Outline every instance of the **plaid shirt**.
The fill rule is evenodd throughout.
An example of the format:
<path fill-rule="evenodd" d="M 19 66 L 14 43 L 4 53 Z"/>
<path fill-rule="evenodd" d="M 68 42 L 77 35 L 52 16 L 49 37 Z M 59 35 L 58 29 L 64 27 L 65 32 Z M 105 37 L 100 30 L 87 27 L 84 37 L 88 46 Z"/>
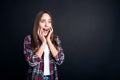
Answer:
<path fill-rule="evenodd" d="M 44 56 L 43 58 L 44 55 L 41 56 L 43 57 L 39 58 L 36 54 L 35 56 L 35 52 L 34 54 L 31 48 L 31 35 L 27 35 L 24 40 L 24 50 L 25 58 L 27 61 L 30 67 L 29 69 L 32 69 L 32 71 L 29 70 L 28 73 L 29 71 L 29 75 L 31 72 L 31 75 L 30 74 L 28 79 L 29 80 L 43 80 L 44 73 L 43 75 L 44 71 Z M 63 50 L 61 46 L 61 42 L 58 36 L 56 36 L 55 39 L 56 43 L 57 43 L 59 48 L 58 49 L 58 53 L 56 57 L 54 57 L 56 58 L 52 57 L 51 53 L 49 57 L 50 57 L 50 76 L 51 80 L 58 80 L 58 78 L 57 65 L 61 65 L 62 64 L 64 59 L 64 55 Z"/>

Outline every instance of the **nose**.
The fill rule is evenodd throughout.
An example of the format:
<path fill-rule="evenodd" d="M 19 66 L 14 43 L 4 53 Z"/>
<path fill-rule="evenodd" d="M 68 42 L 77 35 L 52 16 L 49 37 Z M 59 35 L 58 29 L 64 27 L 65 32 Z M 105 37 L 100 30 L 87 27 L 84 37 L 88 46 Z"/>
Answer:
<path fill-rule="evenodd" d="M 45 23 L 45 27 L 48 27 L 48 23 L 46 21 Z"/>

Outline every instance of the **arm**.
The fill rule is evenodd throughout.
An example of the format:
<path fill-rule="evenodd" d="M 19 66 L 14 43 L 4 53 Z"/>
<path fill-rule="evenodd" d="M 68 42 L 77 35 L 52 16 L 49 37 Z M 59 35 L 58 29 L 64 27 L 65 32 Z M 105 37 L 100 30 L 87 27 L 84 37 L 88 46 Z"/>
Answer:
<path fill-rule="evenodd" d="M 56 64 L 61 65 L 63 63 L 64 59 L 64 55 L 63 50 L 61 45 L 61 41 L 57 35 L 55 39 L 55 40 L 58 46 L 58 50 L 55 48 L 51 41 L 48 41 L 48 43 L 50 50 L 52 54 L 55 59 Z"/>
<path fill-rule="evenodd" d="M 35 53 L 41 60 L 41 57 L 44 51 L 45 45 L 45 43 L 42 43 L 40 47 L 36 53 Z"/>
<path fill-rule="evenodd" d="M 58 46 L 58 51 L 53 44 L 50 39 L 50 37 L 53 32 L 53 28 L 51 26 L 50 31 L 47 37 L 47 42 L 53 57 L 55 58 L 55 60 L 56 64 L 61 65 L 63 63 L 64 59 L 64 55 L 63 50 L 61 45 L 61 41 L 57 35 L 55 39 L 55 40 Z"/>
<path fill-rule="evenodd" d="M 58 55 L 58 51 L 54 46 L 53 44 L 49 39 L 48 43 L 50 50 L 54 58 L 55 57 Z"/>
<path fill-rule="evenodd" d="M 58 53 L 55 58 L 57 64 L 60 65 L 63 63 L 65 55 L 64 57 L 64 53 L 62 48 L 61 41 L 57 35 L 56 37 L 56 41 L 58 45 Z"/>
<path fill-rule="evenodd" d="M 29 65 L 33 67 L 39 65 L 41 61 L 41 59 L 34 53 L 33 52 L 30 45 L 31 45 L 31 36 L 29 35 L 30 36 L 26 36 L 24 40 L 24 51 L 25 57 L 29 64 Z"/>
<path fill-rule="evenodd" d="M 39 38 L 42 42 L 41 46 L 40 47 L 36 53 L 35 54 L 40 57 L 38 58 L 41 58 L 42 54 L 43 54 L 46 43 L 46 40 L 43 34 L 43 30 L 42 29 L 38 29 L 38 34 Z"/>

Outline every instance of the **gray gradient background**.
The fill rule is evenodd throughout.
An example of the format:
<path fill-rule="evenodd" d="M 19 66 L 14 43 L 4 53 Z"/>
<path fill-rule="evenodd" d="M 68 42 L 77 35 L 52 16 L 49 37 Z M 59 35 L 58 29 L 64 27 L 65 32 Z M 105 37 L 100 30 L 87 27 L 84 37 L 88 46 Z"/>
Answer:
<path fill-rule="evenodd" d="M 0 50 L 1 56 L 0 60 L 1 64 L 1 75 L 3 79 L 0 80 L 26 80 L 27 70 L 27 64 L 25 61 L 23 51 L 23 40 L 25 36 L 31 33 L 33 26 L 33 21 L 35 14 L 41 10 L 47 10 L 51 11 L 53 15 L 54 25 L 55 34 L 59 35 L 62 41 L 62 45 L 64 50 L 65 56 L 65 61 L 63 65 L 59 66 L 59 73 L 62 80 L 120 80 L 120 25 L 120 15 L 119 17 L 120 11 L 120 4 L 119 0 L 25 0 L 11 0 L 6 1 L 2 1 L 1 3 L 0 28 L 1 28 L 0 32 L 1 48 Z"/>

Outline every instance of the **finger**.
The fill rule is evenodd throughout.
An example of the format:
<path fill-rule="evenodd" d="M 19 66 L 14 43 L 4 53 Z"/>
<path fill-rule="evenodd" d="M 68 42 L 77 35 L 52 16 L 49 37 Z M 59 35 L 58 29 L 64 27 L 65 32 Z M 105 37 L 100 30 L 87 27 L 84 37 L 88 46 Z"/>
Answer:
<path fill-rule="evenodd" d="M 37 32 L 38 34 L 39 36 L 39 28 Z"/>
<path fill-rule="evenodd" d="M 53 28 L 51 27 L 50 29 L 50 33 L 52 33 L 53 32 Z"/>
<path fill-rule="evenodd" d="M 40 31 L 42 35 L 43 32 L 43 29 L 41 27 Z"/>
<path fill-rule="evenodd" d="M 40 36 L 42 36 L 42 30 L 38 31 L 40 32 Z"/>
<path fill-rule="evenodd" d="M 53 31 L 53 27 L 51 27 L 52 33 Z"/>
<path fill-rule="evenodd" d="M 43 30 L 42 28 L 40 32 L 41 32 L 41 37 L 44 37 Z"/>

